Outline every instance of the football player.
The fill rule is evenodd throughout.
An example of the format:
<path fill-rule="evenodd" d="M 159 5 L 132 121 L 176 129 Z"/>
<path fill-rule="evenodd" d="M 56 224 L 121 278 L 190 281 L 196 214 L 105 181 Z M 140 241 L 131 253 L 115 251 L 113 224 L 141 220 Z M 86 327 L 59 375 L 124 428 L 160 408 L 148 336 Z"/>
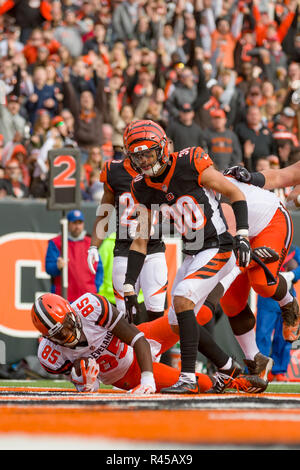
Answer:
<path fill-rule="evenodd" d="M 289 213 L 275 194 L 250 184 L 242 183 L 232 178 L 232 182 L 242 190 L 247 199 L 249 215 L 249 238 L 252 251 L 264 251 L 264 247 L 268 247 L 265 252 L 268 256 L 268 249 L 270 248 L 279 255 L 267 265 L 269 270 L 273 275 L 276 282 L 268 286 L 264 272 L 261 266 L 252 261 L 247 268 L 242 269 L 237 267 L 225 278 L 221 281 L 218 287 L 210 294 L 205 306 L 197 313 L 199 321 L 203 324 L 212 317 L 216 305 L 220 301 L 223 310 L 227 315 L 234 334 L 246 358 L 245 362 L 248 368 L 249 372 L 260 375 L 265 379 L 273 364 L 272 359 L 264 356 L 258 350 L 255 339 L 255 317 L 248 304 L 248 299 L 251 287 L 258 294 L 263 297 L 271 298 L 277 301 L 281 309 L 283 321 L 283 336 L 286 341 L 292 342 L 299 338 L 300 332 L 300 319 L 298 301 L 289 291 L 285 277 L 279 272 L 291 244 L 293 233 L 293 224 Z M 234 219 L 230 206 L 226 204 L 222 207 L 232 233 L 234 233 Z M 210 316 L 206 310 L 210 308 Z M 207 317 L 205 322 L 203 316 Z"/>
<path fill-rule="evenodd" d="M 145 261 L 150 234 L 153 210 L 161 212 L 165 219 L 170 219 L 182 237 L 186 257 L 177 273 L 172 290 L 172 305 L 169 310 L 169 320 L 171 324 L 179 326 L 181 353 L 181 372 L 178 382 L 173 386 L 160 390 L 164 393 L 172 393 L 177 394 L 198 392 L 198 386 L 195 374 L 195 365 L 199 340 L 199 331 L 194 311 L 195 305 L 201 306 L 208 295 L 223 277 L 230 273 L 238 260 L 239 266 L 246 267 L 250 261 L 250 247 L 248 239 L 248 216 L 246 199 L 242 191 L 233 184 L 213 167 L 213 162 L 201 147 L 188 148 L 176 153 L 169 154 L 167 137 L 163 129 L 153 121 L 137 120 L 128 125 L 124 133 L 124 148 L 134 167 L 139 174 L 133 181 L 131 193 L 139 209 L 139 228 L 130 248 L 124 290 L 126 307 L 129 317 L 132 310 L 137 307 L 137 298 L 135 292 L 135 285 Z M 236 220 L 237 232 L 235 238 L 235 255 L 233 251 L 233 240 L 227 231 L 227 226 L 220 210 L 220 205 L 215 196 L 215 192 L 221 193 L 231 201 Z M 233 364 L 225 364 L 225 368 L 230 368 Z"/>
<path fill-rule="evenodd" d="M 115 298 L 118 310 L 125 313 L 124 295 L 123 290 L 129 250 L 137 225 L 134 201 L 131 194 L 131 182 L 138 172 L 132 167 L 129 157 L 121 161 L 106 161 L 99 179 L 104 183 L 104 192 L 102 200 L 97 210 L 97 216 L 95 221 L 87 260 L 90 270 L 94 272 L 94 263 L 100 259 L 98 249 L 108 233 L 108 224 L 114 207 L 116 212 L 116 240 L 115 244 L 112 279 Z M 165 245 L 158 232 L 157 237 L 151 237 L 149 242 L 146 260 L 135 287 L 137 294 L 142 288 L 148 319 L 152 321 L 164 314 L 168 278 L 167 265 L 165 257 Z M 153 228 L 159 231 L 159 224 L 154 222 Z"/>
<path fill-rule="evenodd" d="M 100 382 L 111 385 L 136 395 L 148 395 L 174 384 L 178 379 L 179 371 L 159 362 L 160 355 L 178 341 L 178 336 L 173 333 L 169 325 L 167 316 L 136 326 L 128 322 L 120 312 L 102 296 L 89 293 L 84 294 L 71 304 L 63 298 L 55 294 L 46 293 L 40 296 L 33 304 L 31 314 L 33 324 L 43 336 L 38 349 L 38 357 L 41 364 L 49 373 L 69 375 L 78 392 L 96 392 L 99 388 Z M 218 389 L 218 372 L 211 377 L 198 373 L 199 391 L 216 393 L 218 390 L 223 391 L 227 388 L 232 388 L 250 393 L 259 393 L 265 390 L 267 384 L 258 377 L 251 376 L 227 377 L 226 383 L 222 379 L 222 388 Z"/>

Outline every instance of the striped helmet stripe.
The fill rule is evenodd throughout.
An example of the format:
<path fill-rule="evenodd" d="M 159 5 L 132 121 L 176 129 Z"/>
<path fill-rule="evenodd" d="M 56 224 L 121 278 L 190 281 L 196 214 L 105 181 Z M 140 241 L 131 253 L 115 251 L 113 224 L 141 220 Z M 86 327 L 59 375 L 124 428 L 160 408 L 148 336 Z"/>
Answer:
<path fill-rule="evenodd" d="M 51 329 L 56 323 L 54 319 L 50 316 L 44 307 L 41 299 L 37 299 L 34 304 L 35 313 L 41 322 L 47 329 Z"/>

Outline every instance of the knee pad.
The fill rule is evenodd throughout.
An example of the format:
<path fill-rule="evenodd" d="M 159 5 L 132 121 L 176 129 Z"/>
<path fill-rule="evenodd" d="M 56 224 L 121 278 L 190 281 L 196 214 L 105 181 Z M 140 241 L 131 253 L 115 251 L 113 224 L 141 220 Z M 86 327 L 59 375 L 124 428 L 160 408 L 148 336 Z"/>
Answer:
<path fill-rule="evenodd" d="M 234 317 L 230 317 L 229 320 L 232 329 L 234 334 L 237 336 L 244 334 L 251 330 L 255 327 L 256 320 L 254 315 L 248 304 L 247 304 L 245 308 L 236 315 Z"/>

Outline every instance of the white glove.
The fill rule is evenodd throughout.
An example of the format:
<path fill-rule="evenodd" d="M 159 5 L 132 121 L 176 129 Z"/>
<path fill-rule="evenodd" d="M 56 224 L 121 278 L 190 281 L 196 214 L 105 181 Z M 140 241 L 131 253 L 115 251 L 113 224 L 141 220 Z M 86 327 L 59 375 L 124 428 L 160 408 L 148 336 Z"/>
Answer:
<path fill-rule="evenodd" d="M 88 358 L 88 364 L 86 365 L 84 358 L 80 362 L 80 368 L 81 372 L 78 376 L 74 367 L 72 368 L 71 373 L 71 378 L 72 382 L 75 386 L 78 392 L 96 392 L 99 388 L 99 382 L 98 378 L 99 370 L 99 366 L 96 361 L 92 358 Z"/>
<path fill-rule="evenodd" d="M 97 262 L 99 262 L 99 255 L 98 248 L 95 246 L 91 246 L 88 250 L 88 255 L 87 260 L 90 271 L 94 274 L 96 274 L 96 269 L 95 271 L 94 264 Z"/>
<path fill-rule="evenodd" d="M 156 391 L 156 386 L 153 374 L 152 372 L 147 372 L 147 371 L 141 373 L 141 383 L 133 389 L 129 391 L 130 394 L 139 395 L 145 395 L 154 394 Z"/>
<path fill-rule="evenodd" d="M 294 280 L 295 276 L 293 272 L 292 271 L 289 271 L 285 272 L 280 272 L 280 273 L 285 279 L 287 283 L 288 289 L 289 290 L 291 289 L 292 285 L 292 281 Z"/>
<path fill-rule="evenodd" d="M 141 385 L 141 384 L 136 387 L 128 392 L 129 393 L 133 395 L 148 395 L 153 394 L 155 393 L 155 389 L 150 385 Z"/>

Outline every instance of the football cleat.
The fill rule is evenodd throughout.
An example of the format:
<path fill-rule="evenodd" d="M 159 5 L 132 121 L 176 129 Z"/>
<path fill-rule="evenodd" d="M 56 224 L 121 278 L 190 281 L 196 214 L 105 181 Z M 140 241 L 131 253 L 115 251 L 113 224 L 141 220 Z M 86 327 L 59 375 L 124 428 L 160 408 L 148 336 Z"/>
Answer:
<path fill-rule="evenodd" d="M 197 378 L 195 382 L 190 382 L 185 380 L 181 378 L 179 378 L 179 380 L 173 385 L 169 387 L 161 389 L 159 393 L 172 394 L 199 394 L 200 392 L 199 383 L 198 385 L 198 380 Z"/>
<path fill-rule="evenodd" d="M 296 298 L 292 299 L 294 300 L 281 307 L 281 311 L 283 323 L 282 329 L 283 337 L 287 342 L 293 342 L 300 338 L 300 317 L 299 306 Z"/>
<path fill-rule="evenodd" d="M 255 393 L 255 394 L 264 392 L 268 386 L 268 382 L 264 380 L 258 376 L 254 375 L 241 375 L 231 380 L 231 383 L 225 388 L 234 389 L 239 392 L 250 393 Z"/>
<path fill-rule="evenodd" d="M 230 386 L 234 379 L 234 378 L 226 374 L 218 372 L 217 372 L 210 377 L 213 383 L 213 384 L 212 388 L 207 391 L 206 393 L 212 393 L 219 394 L 224 392 L 226 388 L 231 388 Z"/>
<path fill-rule="evenodd" d="M 229 387 L 229 386 L 234 378 L 240 375 L 243 371 L 242 367 L 238 364 L 238 362 L 233 359 L 232 360 L 232 365 L 230 369 L 219 369 L 216 373 L 211 376 L 211 378 L 213 382 L 213 387 L 206 393 L 223 393 L 224 390 Z"/>
<path fill-rule="evenodd" d="M 267 381 L 269 372 L 271 372 L 274 362 L 272 358 L 265 356 L 259 352 L 255 355 L 254 360 L 252 360 L 244 359 L 244 362 L 248 369 L 250 375 L 256 375 L 263 379 L 265 381 Z"/>
<path fill-rule="evenodd" d="M 228 369 L 219 369 L 218 372 L 232 377 L 236 377 L 241 374 L 243 373 L 243 369 L 239 363 L 232 358 L 232 366 Z"/>

